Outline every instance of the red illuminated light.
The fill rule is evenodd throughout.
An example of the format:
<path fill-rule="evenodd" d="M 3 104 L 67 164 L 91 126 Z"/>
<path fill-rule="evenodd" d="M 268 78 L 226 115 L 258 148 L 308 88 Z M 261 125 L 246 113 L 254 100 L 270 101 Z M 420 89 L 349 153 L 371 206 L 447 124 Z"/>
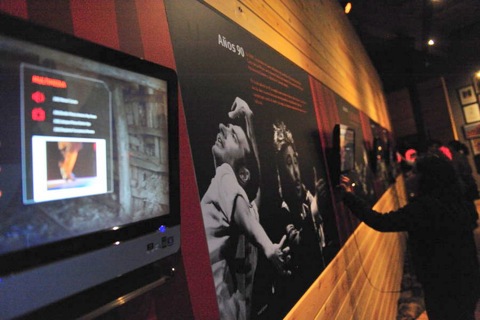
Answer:
<path fill-rule="evenodd" d="M 32 83 L 36 83 L 36 84 L 54 87 L 59 88 L 66 88 L 67 86 L 66 82 L 62 80 L 45 77 L 40 76 L 36 75 L 33 75 L 32 78 Z"/>
<path fill-rule="evenodd" d="M 448 147 L 442 146 L 438 148 L 440 152 L 442 152 L 448 159 L 452 160 L 452 156 L 451 151 L 447 148 Z"/>
<path fill-rule="evenodd" d="M 45 100 L 45 96 L 42 92 L 36 91 L 31 95 L 31 99 L 37 103 L 43 103 Z"/>
<path fill-rule="evenodd" d="M 37 121 L 45 121 L 46 117 L 45 111 L 41 108 L 34 108 L 32 111 L 32 120 Z"/>
<path fill-rule="evenodd" d="M 413 163 L 416 159 L 417 155 L 417 151 L 414 149 L 410 149 L 405 152 L 405 157 L 407 161 L 412 161 Z"/>

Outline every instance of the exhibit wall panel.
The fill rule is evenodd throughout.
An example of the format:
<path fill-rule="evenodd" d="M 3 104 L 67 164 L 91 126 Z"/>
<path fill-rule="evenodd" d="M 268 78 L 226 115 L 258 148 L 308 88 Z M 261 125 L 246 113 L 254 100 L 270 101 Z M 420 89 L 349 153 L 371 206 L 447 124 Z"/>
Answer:
<path fill-rule="evenodd" d="M 303 69 L 353 106 L 363 112 L 371 119 L 387 129 L 391 129 L 381 83 L 377 74 L 358 38 L 345 15 L 336 1 L 250 1 L 246 0 L 232 1 L 205 0 L 205 2 L 257 37 Z M 402 234 L 381 234 L 361 224 L 340 250 L 337 255 L 288 315 L 287 319 L 346 319 L 366 319 L 395 318 L 400 285 L 403 269 L 403 257 L 406 239 Z M 407 203 L 403 190 L 403 179 L 400 178 L 382 197 L 376 205 L 376 209 L 383 212 L 393 210 Z M 367 245 L 362 246 L 361 239 L 366 240 Z M 325 143 L 327 147 L 331 140 L 327 138 Z"/>

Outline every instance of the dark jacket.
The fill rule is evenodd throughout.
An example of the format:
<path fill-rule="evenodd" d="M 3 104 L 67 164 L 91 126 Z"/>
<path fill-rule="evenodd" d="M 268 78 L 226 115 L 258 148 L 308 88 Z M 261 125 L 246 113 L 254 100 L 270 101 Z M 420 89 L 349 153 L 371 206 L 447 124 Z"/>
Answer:
<path fill-rule="evenodd" d="M 476 253 L 476 248 L 473 236 L 473 229 L 476 224 L 477 214 L 472 212 L 472 206 L 460 201 L 446 204 L 430 196 L 424 196 L 418 197 L 401 209 L 384 214 L 373 211 L 359 198 L 347 192 L 344 196 L 344 202 L 357 217 L 376 230 L 385 232 L 408 231 L 408 241 L 414 266 L 418 279 L 427 290 L 438 288 L 455 292 L 463 290 L 476 291 L 480 282 L 479 266 Z"/>

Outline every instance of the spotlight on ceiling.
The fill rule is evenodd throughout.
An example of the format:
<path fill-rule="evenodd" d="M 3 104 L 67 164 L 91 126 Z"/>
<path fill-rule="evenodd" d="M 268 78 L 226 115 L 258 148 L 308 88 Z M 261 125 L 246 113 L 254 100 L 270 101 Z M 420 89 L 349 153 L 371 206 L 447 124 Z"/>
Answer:
<path fill-rule="evenodd" d="M 352 7 L 352 6 L 351 2 L 347 2 L 349 3 L 346 3 L 345 8 L 345 13 L 347 14 L 351 11 Z"/>
<path fill-rule="evenodd" d="M 435 43 L 436 42 L 432 39 L 429 39 L 427 43 L 429 46 L 433 46 Z"/>

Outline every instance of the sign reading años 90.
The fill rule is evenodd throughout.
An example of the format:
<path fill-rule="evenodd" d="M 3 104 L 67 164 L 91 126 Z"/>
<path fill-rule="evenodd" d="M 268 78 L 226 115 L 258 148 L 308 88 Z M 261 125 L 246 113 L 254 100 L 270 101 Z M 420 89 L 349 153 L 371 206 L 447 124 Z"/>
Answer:
<path fill-rule="evenodd" d="M 214 282 L 221 319 L 281 318 L 287 313 L 324 269 L 338 251 L 338 235 L 328 187 L 316 117 L 312 104 L 308 74 L 247 32 L 197 1 L 187 0 L 165 1 L 172 39 L 195 168 Z"/>

